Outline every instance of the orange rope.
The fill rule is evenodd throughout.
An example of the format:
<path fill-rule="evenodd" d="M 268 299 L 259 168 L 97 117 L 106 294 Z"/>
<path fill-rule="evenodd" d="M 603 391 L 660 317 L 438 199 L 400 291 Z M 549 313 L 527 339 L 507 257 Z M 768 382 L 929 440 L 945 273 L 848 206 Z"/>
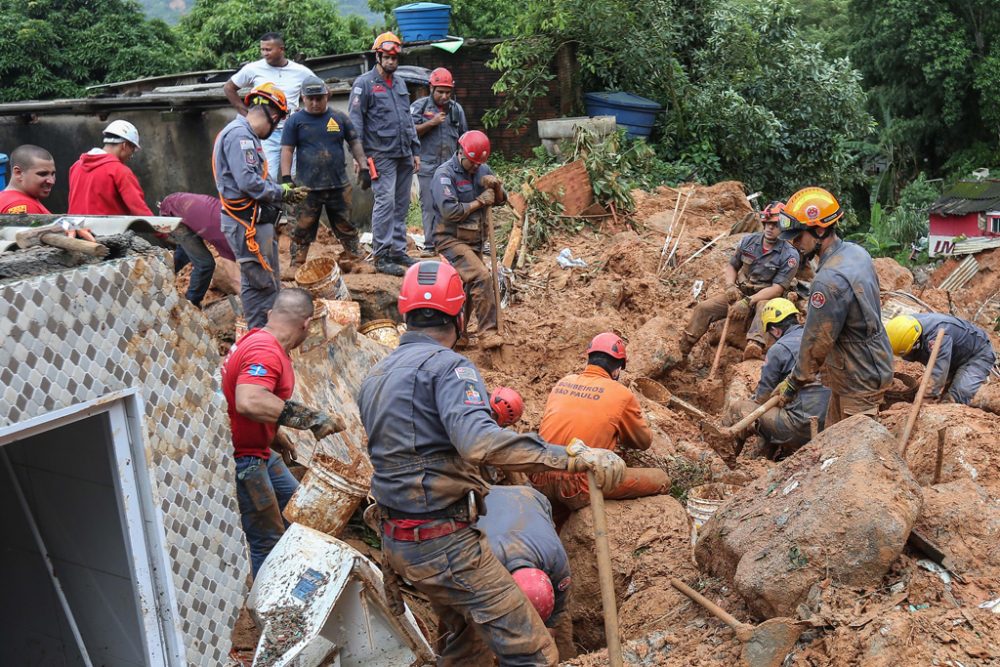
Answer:
<path fill-rule="evenodd" d="M 256 231 L 256 221 L 258 217 L 260 208 L 257 201 L 247 197 L 232 200 L 224 198 L 220 191 L 219 198 L 223 209 L 229 217 L 235 220 L 245 228 L 245 236 L 247 249 L 254 254 L 263 268 L 268 271 L 273 271 L 261 253 L 259 244 L 255 241 Z M 213 179 L 218 183 L 214 156 L 217 151 L 222 132 L 220 131 L 216 138 L 213 153 L 212 165 Z M 251 219 L 248 223 L 234 213 L 244 211 L 252 207 Z M 263 157 L 263 178 L 266 182 L 268 175 L 268 166 L 266 157 Z"/>

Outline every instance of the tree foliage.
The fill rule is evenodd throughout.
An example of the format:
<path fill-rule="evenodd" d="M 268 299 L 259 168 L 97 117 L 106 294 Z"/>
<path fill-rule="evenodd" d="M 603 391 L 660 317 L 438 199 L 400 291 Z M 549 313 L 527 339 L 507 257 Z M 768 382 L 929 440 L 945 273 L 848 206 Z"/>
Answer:
<path fill-rule="evenodd" d="M 83 95 L 85 86 L 173 72 L 179 68 L 179 44 L 167 25 L 159 21 L 146 21 L 137 3 L 131 0 L 0 0 L 0 14 L 4 19 L 4 29 L 0 35 L 0 100 L 6 102 Z"/>
<path fill-rule="evenodd" d="M 258 37 L 267 32 L 276 31 L 285 34 L 287 54 L 314 56 L 363 50 L 371 45 L 370 30 L 363 20 L 356 16 L 342 17 L 327 0 L 296 0 L 292 3 L 281 0 L 198 0 L 191 12 L 181 20 L 176 29 L 184 38 L 187 45 L 188 63 L 192 68 L 236 67 L 248 61 L 259 59 Z"/>
<path fill-rule="evenodd" d="M 533 5 L 520 15 L 516 39 L 496 46 L 493 64 L 502 74 L 494 90 L 506 95 L 503 106 L 487 118 L 490 122 L 523 121 L 533 99 L 548 93 L 553 78 L 552 57 L 560 49 L 573 49 L 584 90 L 627 90 L 658 101 L 667 108 L 660 126 L 659 150 L 667 160 L 691 166 L 688 174 L 702 179 L 737 178 L 773 197 L 785 196 L 804 184 L 818 183 L 839 191 L 860 179 L 860 167 L 852 147 L 873 129 L 859 75 L 846 60 L 829 58 L 819 45 L 805 41 L 796 30 L 797 15 L 787 0 L 710 0 L 696 3 L 683 0 L 655 0 L 638 4 L 625 0 L 556 0 L 554 4 Z"/>

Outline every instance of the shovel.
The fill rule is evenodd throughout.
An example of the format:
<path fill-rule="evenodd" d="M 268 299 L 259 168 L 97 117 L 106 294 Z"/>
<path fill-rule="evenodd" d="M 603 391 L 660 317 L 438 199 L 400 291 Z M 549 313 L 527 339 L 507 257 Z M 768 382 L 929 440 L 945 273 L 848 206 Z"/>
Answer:
<path fill-rule="evenodd" d="M 731 426 L 721 429 L 723 435 L 728 436 L 734 436 L 754 422 L 773 407 L 777 406 L 781 399 L 781 396 L 771 396 L 766 402 L 755 409 L 739 421 Z"/>
<path fill-rule="evenodd" d="M 780 617 L 770 619 L 756 627 L 741 622 L 676 578 L 671 578 L 672 586 L 700 605 L 734 630 L 738 639 L 744 644 L 741 654 L 741 662 L 749 667 L 780 667 L 804 630 L 803 625 L 793 619 Z"/>
<path fill-rule="evenodd" d="M 635 380 L 636 386 L 643 395 L 651 400 L 664 405 L 673 405 L 700 419 L 703 427 L 714 436 L 724 435 L 722 430 L 712 422 L 708 414 L 696 407 L 672 394 L 665 386 L 649 378 L 641 377 Z"/>
<path fill-rule="evenodd" d="M 589 487 L 590 503 L 593 515 L 598 566 L 608 657 L 610 667 L 624 667 L 617 612 L 617 606 L 612 571 L 603 493 L 596 483 L 593 472 L 588 470 L 587 474 Z"/>

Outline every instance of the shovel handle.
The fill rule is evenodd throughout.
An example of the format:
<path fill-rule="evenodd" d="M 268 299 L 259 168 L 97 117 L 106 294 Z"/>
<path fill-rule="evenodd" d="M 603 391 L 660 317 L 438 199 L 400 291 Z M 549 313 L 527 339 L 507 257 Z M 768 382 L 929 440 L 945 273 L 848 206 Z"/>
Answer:
<path fill-rule="evenodd" d="M 607 533 L 607 526 L 603 493 L 596 483 L 593 472 L 588 470 L 587 474 L 589 487 L 590 503 L 593 515 L 598 568 L 609 663 L 610 667 L 624 667 L 617 612 L 617 605 L 612 575 L 612 568 Z"/>
<path fill-rule="evenodd" d="M 739 621 L 734 617 L 720 607 L 703 596 L 676 578 L 671 578 L 671 585 L 704 608 L 733 629 L 742 640 L 747 631 L 752 633 L 753 627 Z"/>
<path fill-rule="evenodd" d="M 727 435 L 733 435 L 741 431 L 755 421 L 765 413 L 780 402 L 781 396 L 773 396 L 760 406 L 754 410 L 745 417 L 735 424 L 721 430 Z"/>
<path fill-rule="evenodd" d="M 899 445 L 902 451 L 902 456 L 905 460 L 910 438 L 926 392 L 931 380 L 932 373 L 945 333 L 944 329 L 939 329 L 929 356 L 919 388 L 903 429 L 899 437 Z"/>
<path fill-rule="evenodd" d="M 730 318 L 727 314 L 723 327 L 718 347 L 716 351 L 712 365 L 707 378 L 710 380 L 714 378 L 720 362 L 722 351 L 725 345 L 730 323 Z"/>

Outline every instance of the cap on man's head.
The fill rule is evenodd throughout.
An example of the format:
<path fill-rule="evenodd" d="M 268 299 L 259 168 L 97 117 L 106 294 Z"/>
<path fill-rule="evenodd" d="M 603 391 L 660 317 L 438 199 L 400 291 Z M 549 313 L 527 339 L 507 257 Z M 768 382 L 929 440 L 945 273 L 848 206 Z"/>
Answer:
<path fill-rule="evenodd" d="M 305 78 L 302 84 L 302 94 L 306 96 L 315 96 L 327 94 L 329 93 L 329 89 L 324 81 L 317 76 L 313 75 Z"/>

